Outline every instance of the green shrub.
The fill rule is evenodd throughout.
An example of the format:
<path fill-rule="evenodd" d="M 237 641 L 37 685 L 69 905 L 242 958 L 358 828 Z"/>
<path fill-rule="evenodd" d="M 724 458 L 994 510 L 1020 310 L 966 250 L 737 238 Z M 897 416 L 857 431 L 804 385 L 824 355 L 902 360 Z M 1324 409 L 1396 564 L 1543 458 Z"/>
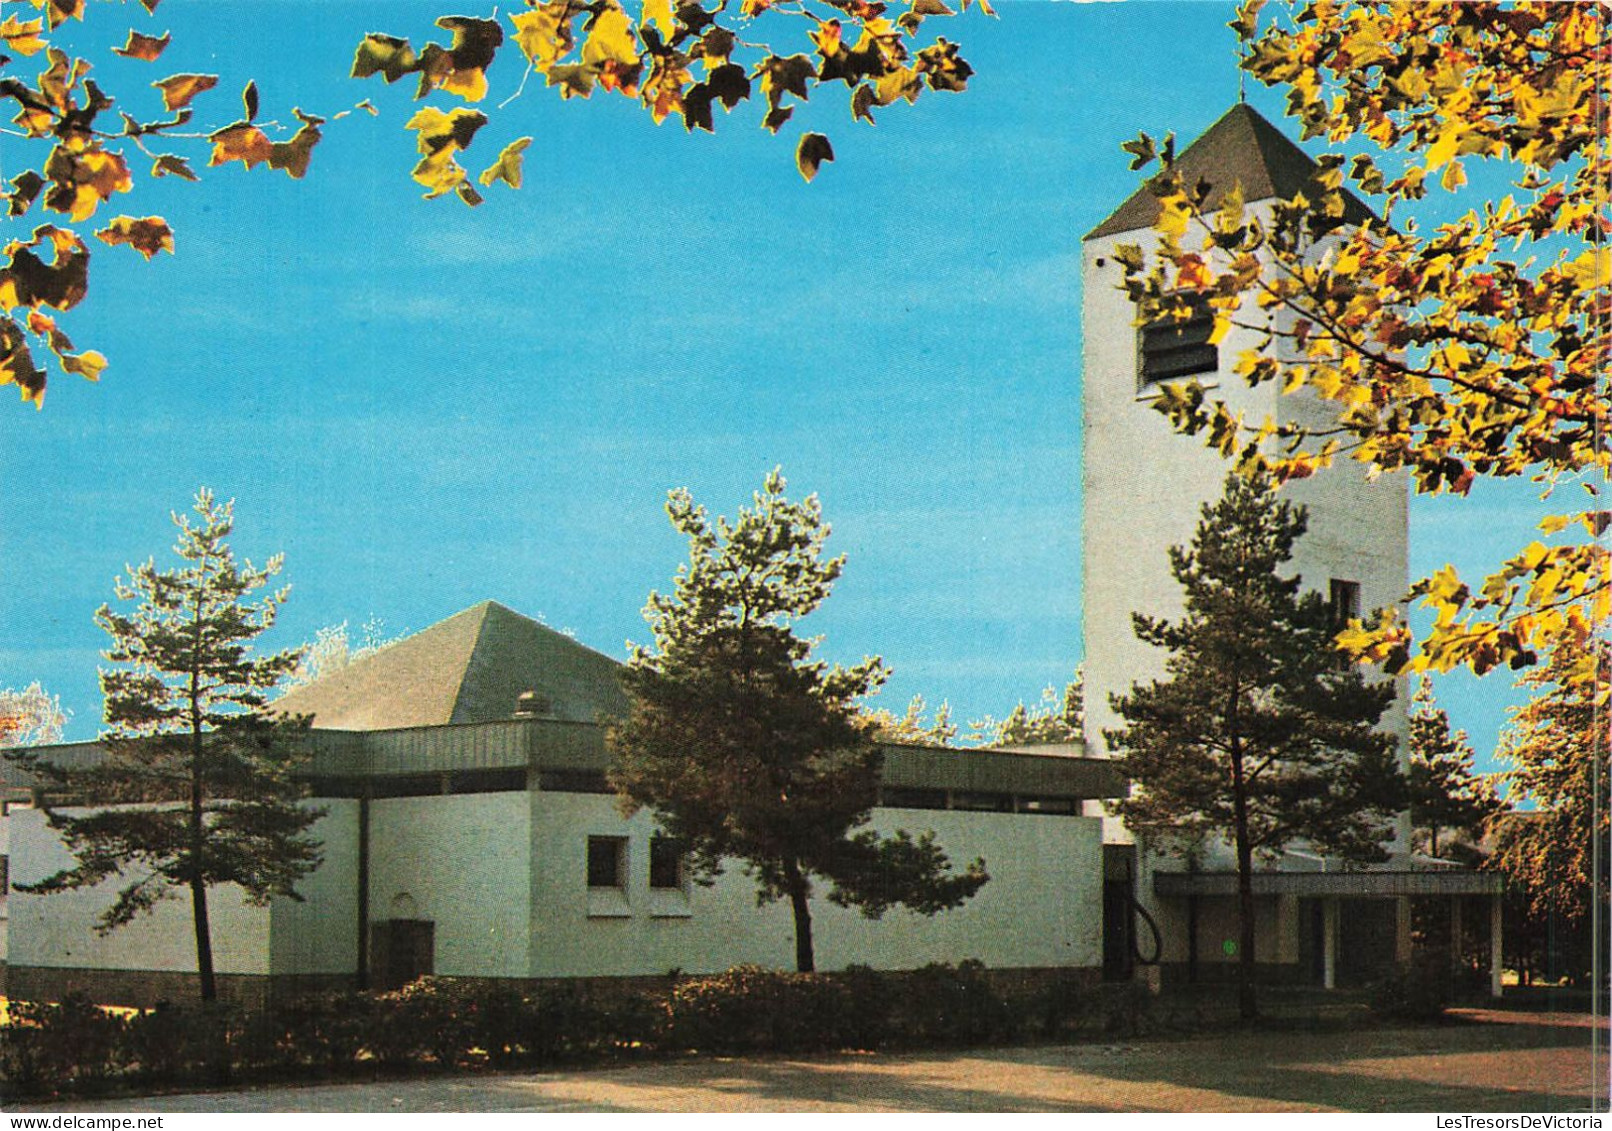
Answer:
<path fill-rule="evenodd" d="M 1021 1020 L 1020 1029 L 1023 1037 L 1051 1039 L 1077 1032 L 1090 1027 L 1096 1006 L 1097 993 L 1085 978 L 1073 972 L 1064 972 L 1048 983 L 1016 995 L 1010 999 L 1010 1007 Z"/>
<path fill-rule="evenodd" d="M 841 1045 L 848 1048 L 871 1050 L 893 1043 L 892 1020 L 896 1004 L 901 995 L 898 976 L 877 972 L 866 966 L 851 966 L 835 978 L 844 991 L 845 1005 L 840 1021 Z"/>
<path fill-rule="evenodd" d="M 790 973 L 743 965 L 722 974 L 685 980 L 674 986 L 668 1001 L 668 1041 L 676 1047 L 721 1052 L 822 1050 L 841 1047 L 847 1042 L 848 1020 L 852 1015 L 851 991 L 846 982 L 829 975 Z"/>
<path fill-rule="evenodd" d="M 930 964 L 904 977 L 893 1019 L 894 1036 L 904 1043 L 959 1045 L 981 1044 L 1015 1037 L 1021 1021 L 1004 995 L 993 987 L 983 963 L 971 958 L 955 966 L 948 964 Z"/>
<path fill-rule="evenodd" d="M 309 995 L 276 1004 L 265 1015 L 264 1035 L 273 1034 L 273 1044 L 260 1040 L 257 1044 L 267 1062 L 287 1068 L 311 1068 L 324 1073 L 343 1074 L 358 1066 L 368 1048 L 369 1038 L 375 1024 L 376 1003 L 374 996 L 351 992 Z"/>
<path fill-rule="evenodd" d="M 1102 1032 L 1121 1037 L 1132 1037 L 1153 1031 L 1157 1026 L 1157 998 L 1144 983 L 1132 982 L 1108 983 L 1100 985 L 1090 999 L 1095 1022 Z"/>
<path fill-rule="evenodd" d="M 55 1044 L 49 1033 L 30 1022 L 18 1019 L 19 1002 L 11 1004 L 11 1019 L 0 1030 L 0 1098 L 9 1101 L 24 1097 L 49 1094 L 59 1089 L 65 1082 L 57 1070 L 59 1060 L 51 1054 Z"/>
<path fill-rule="evenodd" d="M 471 1051 L 479 1050 L 491 1064 L 500 1066 L 523 1062 L 527 1057 L 520 1037 L 529 1029 L 527 1020 L 532 1007 L 530 1002 L 515 990 L 507 987 L 493 987 L 465 995 L 466 1007 L 467 1041 Z"/>
<path fill-rule="evenodd" d="M 9 1005 L 10 1020 L 5 1029 L 0 1061 L 9 1087 L 15 1087 L 18 1094 L 39 1094 L 69 1089 L 80 1092 L 101 1090 L 113 1083 L 123 1070 L 121 1047 L 125 1023 L 121 1016 L 105 1011 L 77 992 L 67 995 L 60 1003 L 14 1002 Z"/>
<path fill-rule="evenodd" d="M 130 1017 L 125 1037 L 125 1050 L 132 1074 L 144 1083 L 174 1083 L 184 1079 L 193 1052 L 190 1011 L 163 1001 L 154 1008 Z"/>
<path fill-rule="evenodd" d="M 572 1062 L 595 1056 L 640 1050 L 662 1041 L 666 1024 L 666 1005 L 635 992 L 591 992 L 579 984 L 559 984 L 541 988 L 527 999 L 519 1041 L 529 1058 L 541 1063 Z"/>
<path fill-rule="evenodd" d="M 439 978 L 425 976 L 397 990 L 374 995 L 375 1006 L 366 1043 L 378 1061 L 390 1068 L 398 1068 L 429 1058 L 441 1067 L 450 1068 L 461 1062 L 471 1046 L 475 1035 L 475 1025 L 470 1007 L 471 994 Z"/>
<path fill-rule="evenodd" d="M 1442 1018 L 1450 1002 L 1452 994 L 1452 981 L 1447 962 L 1438 961 L 1436 957 L 1425 956 L 1418 961 L 1397 967 L 1394 972 L 1370 985 L 1368 1002 L 1371 1010 L 1380 1016 L 1405 1021 L 1430 1021 Z"/>

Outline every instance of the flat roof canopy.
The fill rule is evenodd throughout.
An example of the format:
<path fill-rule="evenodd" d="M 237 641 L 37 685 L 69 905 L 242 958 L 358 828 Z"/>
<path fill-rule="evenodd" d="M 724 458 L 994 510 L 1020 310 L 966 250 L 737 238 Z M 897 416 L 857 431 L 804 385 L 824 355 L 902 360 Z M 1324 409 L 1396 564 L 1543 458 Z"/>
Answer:
<path fill-rule="evenodd" d="M 1286 895 L 1316 897 L 1388 897 L 1392 896 L 1500 894 L 1505 888 L 1499 874 L 1459 869 L 1331 872 L 1257 872 L 1252 876 L 1255 895 Z M 1239 880 L 1235 872 L 1207 872 L 1185 873 L 1160 872 L 1154 874 L 1154 892 L 1161 896 L 1236 896 Z"/>
<path fill-rule="evenodd" d="M 532 769 L 604 773 L 611 761 L 601 724 L 545 719 L 513 719 L 494 722 L 417 727 L 373 731 L 311 730 L 306 734 L 311 757 L 306 774 L 315 781 L 379 779 L 396 776 Z M 1126 784 L 1114 761 L 1066 755 L 881 744 L 883 760 L 881 783 L 886 787 L 952 791 L 957 793 L 1079 800 L 1125 796 Z M 96 764 L 105 756 L 101 745 L 93 742 L 36 748 L 45 758 L 76 769 Z M 0 786 L 23 789 L 40 784 L 14 764 L 0 758 Z"/>

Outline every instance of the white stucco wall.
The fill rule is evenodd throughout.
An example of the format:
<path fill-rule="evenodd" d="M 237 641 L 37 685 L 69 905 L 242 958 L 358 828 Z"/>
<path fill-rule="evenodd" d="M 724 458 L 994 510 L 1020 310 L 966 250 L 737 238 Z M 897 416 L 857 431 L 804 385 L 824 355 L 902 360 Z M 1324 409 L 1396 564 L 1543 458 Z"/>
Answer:
<path fill-rule="evenodd" d="M 303 901 L 275 897 L 270 903 L 270 964 L 273 974 L 352 974 L 357 968 L 357 885 L 358 801 L 350 799 L 323 799 L 310 803 L 325 810 L 325 815 L 310 828 L 310 835 L 322 843 L 321 867 L 298 883 L 296 889 Z"/>
<path fill-rule="evenodd" d="M 10 965 L 120 970 L 195 971 L 196 960 L 189 890 L 174 892 L 175 897 L 159 903 L 151 912 L 104 936 L 95 933 L 94 922 L 128 880 L 110 879 L 93 887 L 45 896 L 15 891 L 16 885 L 36 882 L 73 864 L 73 858 L 39 810 L 14 810 L 10 816 L 11 876 L 9 955 Z M 248 905 L 240 888 L 228 884 L 209 890 L 208 904 L 215 969 L 222 974 L 268 974 L 270 909 Z"/>
<path fill-rule="evenodd" d="M 1202 504 L 1219 497 L 1230 464 L 1193 437 L 1178 436 L 1139 389 L 1134 305 L 1117 285 L 1124 275 L 1112 252 L 1120 243 L 1154 247 L 1154 233 L 1144 230 L 1091 240 L 1083 248 L 1083 563 L 1087 741 L 1093 755 L 1109 752 L 1102 732 L 1121 723 L 1109 705 L 1110 696 L 1163 676 L 1164 653 L 1135 639 L 1132 612 L 1175 618 L 1182 610 L 1181 588 L 1169 572 L 1168 546 L 1190 544 Z M 1290 569 L 1323 595 L 1334 578 L 1360 583 L 1362 612 L 1397 603 L 1407 590 L 1408 486 L 1403 474 L 1369 480 L 1362 465 L 1346 460 L 1283 488 L 1283 497 L 1309 508 L 1309 532 L 1298 542 Z M 1230 370 L 1241 352 L 1261 345 L 1254 331 L 1233 329 L 1219 346 L 1220 372 L 1196 378 L 1252 423 L 1265 418 L 1320 424 L 1335 420 L 1337 408 L 1308 390 L 1282 397 L 1273 382 L 1252 390 Z M 1400 694 L 1380 726 L 1405 740 L 1408 689 L 1400 680 Z M 1261 315 L 1247 302 L 1239 319 L 1254 323 Z"/>
<path fill-rule="evenodd" d="M 1082 484 L 1083 562 L 1083 616 L 1088 750 L 1097 755 L 1109 750 L 1102 733 L 1120 722 L 1109 706 L 1109 695 L 1127 692 L 1133 684 L 1163 676 L 1163 654 L 1135 639 L 1131 618 L 1134 610 L 1172 617 L 1181 611 L 1181 589 L 1168 570 L 1167 547 L 1190 542 L 1202 502 L 1218 497 L 1230 464 L 1195 438 L 1179 436 L 1152 407 L 1153 394 L 1139 390 L 1135 307 L 1119 286 L 1124 272 L 1112 253 L 1122 243 L 1153 244 L 1151 232 L 1134 232 L 1088 241 L 1084 246 L 1082 327 L 1083 449 Z M 1198 377 L 1255 420 L 1271 409 L 1270 386 L 1250 390 L 1239 378 Z M 1258 344 L 1251 332 L 1233 329 L 1219 348 L 1223 368 L 1227 369 L 1239 351 Z"/>
<path fill-rule="evenodd" d="M 608 976 L 716 972 L 744 962 L 791 969 L 794 961 L 794 922 L 787 903 L 756 905 L 754 882 L 734 863 L 711 888 L 691 886 L 685 911 L 648 886 L 648 852 L 655 825 L 647 812 L 623 819 L 610 796 L 536 792 L 532 796 L 532 972 L 534 976 Z M 927 918 L 897 908 L 875 922 L 816 897 L 812 905 L 817 968 L 829 971 L 857 963 L 895 970 L 976 957 L 992 967 L 1098 966 L 1101 961 L 1101 846 L 1099 822 L 1090 818 L 886 809 L 875 811 L 875 829 L 931 830 L 956 865 L 984 856 L 993 879 L 965 906 Z M 591 916 L 586 873 L 586 846 L 589 835 L 628 837 L 628 883 L 624 906 L 607 907 L 595 899 Z"/>
<path fill-rule="evenodd" d="M 1138 388 L 1135 307 L 1117 285 L 1124 275 L 1112 252 L 1120 244 L 1154 245 L 1150 230 L 1089 240 L 1084 246 L 1083 303 L 1083 551 L 1088 738 L 1092 752 L 1106 751 L 1102 730 L 1118 725 L 1107 697 L 1162 674 L 1162 654 L 1136 641 L 1130 620 L 1133 610 L 1174 617 L 1181 609 L 1181 589 L 1168 570 L 1167 547 L 1190 543 L 1202 504 L 1218 497 L 1231 465 L 1196 438 L 1177 435 Z M 1407 588 L 1407 480 L 1400 474 L 1368 481 L 1364 467 L 1347 459 L 1283 489 L 1285 497 L 1310 509 L 1309 533 L 1299 542 L 1291 568 L 1324 595 L 1331 577 L 1360 582 L 1363 611 L 1397 603 Z M 1254 331 L 1233 329 L 1219 346 L 1221 372 L 1196 378 L 1253 423 L 1273 414 L 1277 419 L 1322 424 L 1336 418 L 1336 407 L 1307 391 L 1281 397 L 1274 382 L 1252 389 L 1230 371 L 1239 353 L 1260 345 Z M 1403 734 L 1402 709 L 1384 727 Z M 1239 319 L 1251 322 L 1261 317 L 1249 302 Z"/>
<path fill-rule="evenodd" d="M 532 864 L 528 793 L 512 792 L 394 798 L 371 802 L 369 916 L 372 923 L 393 918 L 433 920 L 435 972 L 446 976 L 527 977 L 530 872 Z"/>

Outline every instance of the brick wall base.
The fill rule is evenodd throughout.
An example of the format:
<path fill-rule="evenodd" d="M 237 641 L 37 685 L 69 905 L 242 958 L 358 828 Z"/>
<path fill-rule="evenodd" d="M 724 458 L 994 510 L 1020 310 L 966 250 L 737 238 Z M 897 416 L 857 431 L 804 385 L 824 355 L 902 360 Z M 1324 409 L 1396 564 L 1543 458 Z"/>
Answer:
<path fill-rule="evenodd" d="M 29 966 L 10 966 L 6 971 L 5 996 L 20 1001 L 58 1001 L 75 991 L 100 1004 L 148 1008 L 164 1001 L 185 1005 L 200 1000 L 198 974 L 167 971 L 91 969 Z M 216 979 L 219 999 L 255 1009 L 274 999 L 353 988 L 353 978 L 343 975 L 305 975 L 273 976 L 218 973 Z"/>
<path fill-rule="evenodd" d="M 1299 963 L 1273 963 L 1255 962 L 1256 980 L 1262 984 L 1273 985 L 1298 985 L 1317 984 L 1306 969 Z M 1239 967 L 1236 962 L 1200 962 L 1197 967 L 1196 984 L 1220 985 L 1237 982 Z M 1163 963 L 1161 967 L 1162 979 L 1165 985 L 1189 985 L 1189 968 L 1187 963 Z"/>

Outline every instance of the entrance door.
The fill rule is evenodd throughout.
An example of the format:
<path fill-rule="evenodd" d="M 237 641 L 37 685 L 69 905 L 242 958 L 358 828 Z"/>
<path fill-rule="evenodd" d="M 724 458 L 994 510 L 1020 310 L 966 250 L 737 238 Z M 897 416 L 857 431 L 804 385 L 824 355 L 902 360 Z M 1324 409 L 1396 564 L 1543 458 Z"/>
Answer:
<path fill-rule="evenodd" d="M 434 973 L 434 922 L 429 920 L 393 919 L 373 923 L 371 933 L 371 966 L 377 990 L 389 990 L 400 988 L 420 977 Z"/>
<path fill-rule="evenodd" d="M 1133 906 L 1135 896 L 1136 850 L 1134 845 L 1106 844 L 1103 848 L 1103 976 L 1105 981 L 1127 981 L 1133 976 L 1135 952 L 1135 924 Z"/>
<path fill-rule="evenodd" d="M 1132 977 L 1134 960 L 1134 924 L 1132 908 L 1132 880 L 1105 880 L 1103 887 L 1103 977 L 1105 981 L 1126 981 Z"/>
<path fill-rule="evenodd" d="M 1325 983 L 1325 915 L 1324 900 L 1319 898 L 1301 898 L 1298 902 L 1298 919 L 1299 923 L 1298 952 L 1299 969 L 1309 984 L 1319 986 Z"/>

